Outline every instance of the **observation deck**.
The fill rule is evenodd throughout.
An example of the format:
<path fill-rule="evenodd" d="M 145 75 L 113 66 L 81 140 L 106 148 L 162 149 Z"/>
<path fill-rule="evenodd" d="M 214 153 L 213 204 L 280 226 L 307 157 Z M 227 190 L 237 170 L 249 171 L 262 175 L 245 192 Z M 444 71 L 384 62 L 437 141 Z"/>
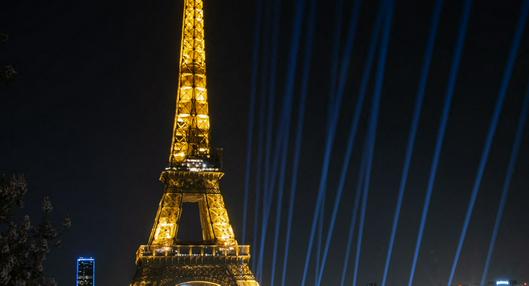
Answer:
<path fill-rule="evenodd" d="M 136 254 L 136 262 L 138 263 L 142 260 L 154 260 L 152 261 L 163 260 L 177 261 L 184 260 L 190 262 L 224 261 L 227 262 L 247 262 L 250 258 L 250 246 L 248 245 L 225 246 L 213 245 L 175 245 L 171 246 L 151 245 L 141 245 Z"/>

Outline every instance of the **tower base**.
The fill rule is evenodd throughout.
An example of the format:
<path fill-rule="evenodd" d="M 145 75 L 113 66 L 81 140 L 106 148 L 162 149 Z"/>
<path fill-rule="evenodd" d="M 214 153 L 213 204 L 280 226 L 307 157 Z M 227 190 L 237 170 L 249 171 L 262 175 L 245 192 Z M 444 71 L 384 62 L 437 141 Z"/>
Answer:
<path fill-rule="evenodd" d="M 158 250 L 152 251 L 146 251 L 147 247 L 143 246 L 139 250 L 136 263 L 137 267 L 135 275 L 130 286 L 259 286 L 248 264 L 249 256 L 238 251 L 245 246 L 239 246 L 229 250 L 215 250 L 216 246 L 189 246 L 168 248 L 163 251 Z M 212 247 L 214 251 L 208 251 Z"/>

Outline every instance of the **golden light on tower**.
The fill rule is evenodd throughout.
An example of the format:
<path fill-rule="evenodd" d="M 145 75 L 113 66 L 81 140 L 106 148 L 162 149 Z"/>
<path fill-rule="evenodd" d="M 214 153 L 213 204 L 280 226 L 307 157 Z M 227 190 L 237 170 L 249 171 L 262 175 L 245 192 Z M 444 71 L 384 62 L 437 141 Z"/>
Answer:
<path fill-rule="evenodd" d="M 137 269 L 131 285 L 135 286 L 152 285 L 196 285 L 259 286 L 248 264 L 250 257 L 250 246 L 238 244 L 233 231 L 220 189 L 220 180 L 224 174 L 220 168 L 220 157 L 210 145 L 210 126 L 206 80 L 206 64 L 203 0 L 184 0 L 184 9 L 179 68 L 179 80 L 173 133 L 168 167 L 162 173 L 160 179 L 165 185 L 165 190 L 160 202 L 148 244 L 139 246 L 136 256 Z M 198 204 L 202 233 L 202 241 L 187 242 L 178 236 L 183 204 Z"/>
<path fill-rule="evenodd" d="M 210 122 L 209 124 L 208 97 L 206 82 L 206 55 L 205 50 L 203 1 L 198 1 L 187 1 L 184 8 L 183 25 L 181 43 L 181 52 L 179 70 L 179 82 L 177 98 L 177 105 L 173 135 L 170 156 L 170 165 L 173 166 L 181 162 L 190 157 L 206 157 L 210 155 L 209 136 Z"/>

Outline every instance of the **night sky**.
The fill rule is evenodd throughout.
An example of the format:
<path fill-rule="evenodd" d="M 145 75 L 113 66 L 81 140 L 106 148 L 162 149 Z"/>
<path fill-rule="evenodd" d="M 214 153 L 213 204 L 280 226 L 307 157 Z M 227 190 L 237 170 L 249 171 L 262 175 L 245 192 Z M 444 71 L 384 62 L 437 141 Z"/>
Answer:
<path fill-rule="evenodd" d="M 16 82 L 0 88 L 0 170 L 25 173 L 29 184 L 26 211 L 37 216 L 42 196 L 50 195 L 54 204 L 56 220 L 69 215 L 74 226 L 65 235 L 63 245 L 50 255 L 47 267 L 61 285 L 73 285 L 75 278 L 75 259 L 79 256 L 94 256 L 97 261 L 98 285 L 127 285 L 133 276 L 135 251 L 139 245 L 147 242 L 163 187 L 157 179 L 167 163 L 176 95 L 182 0 L 160 1 L 119 0 L 70 1 L 60 0 L 40 1 L 3 1 L 0 7 L 0 32 L 9 33 L 9 41 L 0 50 L 0 64 L 14 64 L 18 74 Z M 414 285 L 446 285 L 448 276 L 521 8 L 522 0 L 491 1 L 475 0 L 473 6 L 462 60 Z M 434 2 L 396 0 L 379 120 L 360 269 L 359 285 L 381 280 L 409 129 Z M 236 235 L 241 235 L 249 101 L 257 1 L 229 1 L 205 0 L 208 86 L 214 146 L 224 147 L 224 176 L 222 189 Z M 427 182 L 456 39 L 463 0 L 446 0 L 435 49 L 388 285 L 405 285 L 408 279 Z M 290 285 L 299 285 L 322 164 L 329 97 L 332 39 L 336 16 L 335 1 L 318 0 L 313 56 L 310 65 L 310 79 L 288 281 Z M 529 82 L 529 31 L 526 30 L 518 56 L 455 281 L 477 283 L 480 279 L 522 104 Z M 526 130 L 514 175 L 489 277 L 529 280 L 529 130 Z M 338 180 L 350 123 L 379 1 L 367 1 L 363 3 L 331 164 L 326 212 L 328 216 Z M 339 214 L 324 285 L 338 285 L 361 153 L 370 111 L 366 106 L 363 113 L 346 189 Z M 275 113 L 280 111 L 286 75 L 295 0 L 282 1 L 278 40 L 277 72 L 272 75 L 258 68 L 258 76 L 277 77 Z M 344 1 L 342 30 L 346 31 L 354 1 Z M 192 237 L 199 233 L 198 225 L 187 222 L 184 233 Z M 268 285 L 270 253 L 267 247 L 263 285 Z M 273 46 L 275 38 L 264 32 L 262 39 L 263 46 Z M 265 53 L 260 53 L 260 66 L 275 60 Z M 266 96 L 266 83 L 257 85 L 257 96 Z M 263 25 L 268 28 L 273 18 L 265 11 Z M 269 9 L 273 2 L 266 0 L 263 9 Z M 306 49 L 303 36 L 300 58 Z M 297 104 L 299 81 L 298 76 L 295 91 Z M 371 84 L 367 106 L 373 94 Z M 290 145 L 289 156 L 297 146 Z"/>

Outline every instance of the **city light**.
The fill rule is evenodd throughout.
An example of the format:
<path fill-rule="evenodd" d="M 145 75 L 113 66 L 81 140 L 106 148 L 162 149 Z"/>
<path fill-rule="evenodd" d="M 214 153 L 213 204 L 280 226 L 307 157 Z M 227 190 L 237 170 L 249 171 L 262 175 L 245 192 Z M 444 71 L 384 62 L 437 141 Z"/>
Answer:
<path fill-rule="evenodd" d="M 95 280 L 95 259 L 91 257 L 86 258 L 84 257 L 79 257 L 77 260 L 76 283 L 77 286 L 92 286 L 96 285 Z"/>

